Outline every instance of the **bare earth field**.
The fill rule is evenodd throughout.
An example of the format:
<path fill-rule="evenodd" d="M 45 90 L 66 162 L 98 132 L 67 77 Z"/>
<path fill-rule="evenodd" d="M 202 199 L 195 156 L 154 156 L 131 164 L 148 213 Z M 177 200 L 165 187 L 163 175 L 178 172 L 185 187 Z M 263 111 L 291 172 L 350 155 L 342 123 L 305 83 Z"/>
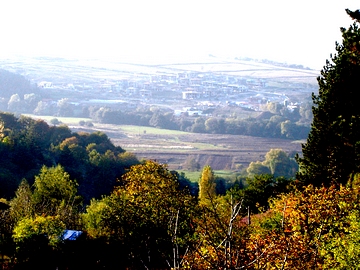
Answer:
<path fill-rule="evenodd" d="M 279 148 L 283 149 L 287 153 L 301 152 L 301 142 L 288 140 L 232 135 L 202 134 L 152 128 L 147 127 L 106 125 L 102 124 L 97 124 L 91 129 L 87 129 L 77 126 L 69 126 L 73 131 L 87 131 L 85 132 L 100 131 L 105 132 L 111 139 L 115 145 L 121 146 L 125 150 L 136 154 L 139 159 L 151 159 L 159 162 L 168 164 L 169 169 L 177 170 L 181 170 L 186 160 L 194 158 L 201 166 L 209 165 L 215 170 L 231 170 L 236 171 L 247 167 L 249 163 L 253 161 L 264 160 L 264 156 L 270 149 Z"/>

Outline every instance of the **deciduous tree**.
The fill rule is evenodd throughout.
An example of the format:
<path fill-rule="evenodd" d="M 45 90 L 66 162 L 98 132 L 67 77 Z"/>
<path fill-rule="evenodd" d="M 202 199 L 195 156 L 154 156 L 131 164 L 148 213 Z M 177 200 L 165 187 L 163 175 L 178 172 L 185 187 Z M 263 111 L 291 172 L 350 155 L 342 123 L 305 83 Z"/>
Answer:
<path fill-rule="evenodd" d="M 61 221 L 71 228 L 76 228 L 78 225 L 78 208 L 81 204 L 81 200 L 77 195 L 77 185 L 76 181 L 70 179 L 70 175 L 59 165 L 55 167 L 50 167 L 50 168 L 43 166 L 39 175 L 35 177 L 34 190 L 32 197 L 34 204 L 34 213 L 38 215 L 49 216 L 60 216 Z"/>
<path fill-rule="evenodd" d="M 282 176 L 288 178 L 294 177 L 298 167 L 294 159 L 292 159 L 281 149 L 271 149 L 270 151 L 266 153 L 265 157 L 265 161 L 262 163 L 267 166 L 268 166 L 272 174 L 276 177 L 280 177 Z"/>
<path fill-rule="evenodd" d="M 199 200 L 200 204 L 208 204 L 215 199 L 216 195 L 216 189 L 215 176 L 212 168 L 208 165 L 203 168 L 201 176 L 199 183 Z"/>
<path fill-rule="evenodd" d="M 252 218 L 253 229 L 248 242 L 248 250 L 254 250 L 250 258 L 257 259 L 256 265 L 260 269 L 356 269 L 359 254 L 355 249 L 355 242 L 359 241 L 359 235 L 357 231 L 359 224 L 357 220 L 359 211 L 358 207 L 359 195 L 358 183 L 351 183 L 346 186 L 315 187 L 311 185 L 306 187 L 302 191 L 296 190 L 272 200 L 270 210 L 263 214 Z M 263 254 L 259 259 L 258 254 Z"/>
<path fill-rule="evenodd" d="M 247 173 L 251 176 L 265 174 L 271 174 L 271 171 L 268 166 L 264 165 L 263 162 L 257 161 L 255 162 L 251 162 L 246 170 Z"/>
<path fill-rule="evenodd" d="M 121 256 L 123 265 L 135 268 L 164 268 L 169 263 L 179 259 L 175 254 L 183 254 L 186 248 L 187 238 L 191 231 L 192 210 L 195 206 L 193 199 L 186 190 L 180 190 L 176 175 L 167 170 L 166 166 L 158 164 L 152 161 L 147 161 L 143 164 L 133 166 L 122 178 L 122 186 L 116 187 L 112 194 L 99 200 L 93 200 L 84 215 L 85 226 L 90 236 L 94 239 L 105 239 L 118 254 L 116 260 Z"/>

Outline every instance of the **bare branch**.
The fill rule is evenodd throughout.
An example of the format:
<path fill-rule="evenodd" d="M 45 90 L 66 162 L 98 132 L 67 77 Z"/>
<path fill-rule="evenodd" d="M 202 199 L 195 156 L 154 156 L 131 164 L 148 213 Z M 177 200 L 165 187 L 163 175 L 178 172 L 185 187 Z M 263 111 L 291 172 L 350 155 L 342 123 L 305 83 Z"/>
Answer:
<path fill-rule="evenodd" d="M 286 201 L 285 200 L 283 211 L 283 215 L 281 224 L 281 228 L 284 229 L 285 215 L 285 213 L 287 205 Z"/>

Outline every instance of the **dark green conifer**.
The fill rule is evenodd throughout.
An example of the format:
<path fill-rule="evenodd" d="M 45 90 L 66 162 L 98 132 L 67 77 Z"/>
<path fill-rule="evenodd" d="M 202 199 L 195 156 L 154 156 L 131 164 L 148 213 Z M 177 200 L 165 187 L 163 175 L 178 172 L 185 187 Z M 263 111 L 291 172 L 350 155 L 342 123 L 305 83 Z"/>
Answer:
<path fill-rule="evenodd" d="M 313 95 L 313 120 L 310 133 L 306 142 L 303 146 L 303 157 L 298 159 L 300 170 L 297 177 L 306 184 L 312 183 L 316 185 L 327 184 L 333 181 L 337 183 L 344 183 L 355 173 L 360 171 L 360 101 L 359 97 L 360 89 L 360 32 L 357 21 L 347 29 L 341 28 L 343 40 L 341 44 L 336 43 L 336 49 L 337 53 L 331 57 L 331 61 L 327 61 L 318 79 L 319 89 L 319 95 Z"/>

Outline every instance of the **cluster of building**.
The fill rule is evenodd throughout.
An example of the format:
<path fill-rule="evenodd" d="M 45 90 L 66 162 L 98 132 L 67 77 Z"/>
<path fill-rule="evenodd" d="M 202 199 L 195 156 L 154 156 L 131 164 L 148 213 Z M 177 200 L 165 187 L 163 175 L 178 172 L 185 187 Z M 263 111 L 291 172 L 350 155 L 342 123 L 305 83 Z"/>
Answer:
<path fill-rule="evenodd" d="M 60 84 L 53 82 L 43 81 L 38 83 L 38 86 L 45 89 L 49 89 L 54 88 L 82 92 L 93 93 L 97 98 L 102 97 L 105 99 L 150 99 L 156 96 L 156 98 L 161 97 L 162 93 L 165 93 L 164 98 L 171 96 L 171 99 L 193 100 L 195 101 L 207 99 L 220 99 L 228 97 L 233 97 L 240 93 L 246 92 L 250 90 L 259 89 L 266 87 L 266 81 L 259 79 L 249 79 L 233 76 L 225 75 L 209 72 L 177 72 L 171 73 L 157 72 L 154 74 L 138 74 L 124 76 L 118 79 L 110 79 L 98 81 Z"/>
<path fill-rule="evenodd" d="M 120 71 L 117 76 L 110 76 L 106 79 L 89 79 L 70 81 L 64 83 L 44 81 L 38 83 L 38 86 L 44 89 L 54 89 L 68 91 L 68 93 L 78 93 L 73 96 L 87 96 L 82 100 L 74 100 L 77 104 L 82 103 L 115 107 L 121 107 L 134 108 L 131 105 L 139 104 L 139 101 L 148 104 L 161 104 L 174 105 L 173 111 L 179 111 L 180 107 L 187 108 L 191 107 L 196 109 L 191 110 L 187 110 L 189 114 L 200 114 L 200 110 L 196 108 L 199 103 L 209 101 L 211 105 L 200 107 L 213 107 L 215 104 L 225 106 L 235 106 L 258 110 L 261 104 L 271 101 L 283 103 L 288 98 L 277 94 L 272 94 L 273 90 L 269 87 L 267 79 L 245 77 L 237 76 L 226 73 L 206 71 L 208 72 L 176 70 L 167 68 L 165 72 L 160 68 L 152 73 L 148 72 L 129 73 Z"/>

